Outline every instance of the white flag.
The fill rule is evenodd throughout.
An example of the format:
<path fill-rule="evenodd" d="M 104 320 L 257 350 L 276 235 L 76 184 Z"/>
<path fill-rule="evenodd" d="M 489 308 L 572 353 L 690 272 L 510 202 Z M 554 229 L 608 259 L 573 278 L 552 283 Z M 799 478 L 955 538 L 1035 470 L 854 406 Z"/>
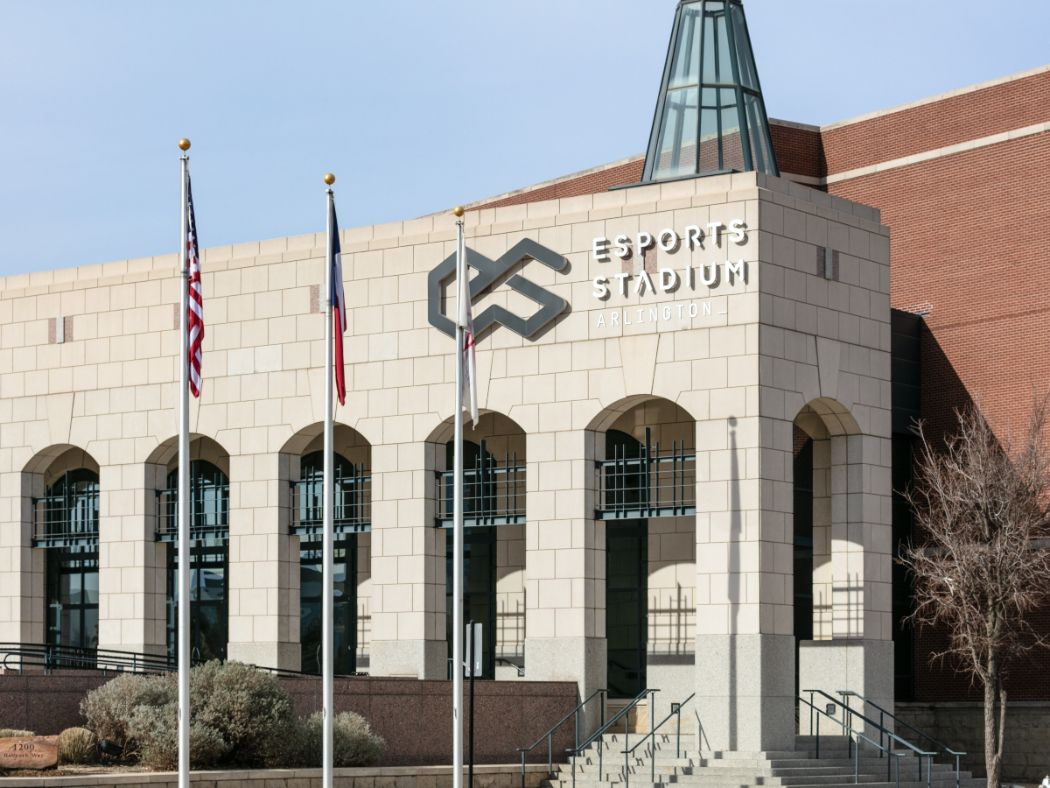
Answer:
<path fill-rule="evenodd" d="M 478 410 L 475 353 L 475 338 L 469 284 L 469 267 L 466 260 L 462 226 L 460 224 L 458 251 L 459 258 L 457 267 L 459 291 L 459 313 L 458 324 L 462 328 L 463 346 L 458 350 L 462 355 L 462 397 L 463 407 L 469 411 L 472 426 L 476 427 L 478 422 Z"/>

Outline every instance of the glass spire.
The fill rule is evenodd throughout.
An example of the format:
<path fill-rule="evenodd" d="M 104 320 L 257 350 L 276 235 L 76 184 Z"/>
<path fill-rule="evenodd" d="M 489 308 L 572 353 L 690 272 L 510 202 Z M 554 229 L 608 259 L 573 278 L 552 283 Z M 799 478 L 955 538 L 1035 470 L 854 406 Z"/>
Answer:
<path fill-rule="evenodd" d="M 739 171 L 755 171 L 779 176 L 760 86 L 741 0 L 681 0 L 677 9 L 642 178 L 643 183 Z"/>

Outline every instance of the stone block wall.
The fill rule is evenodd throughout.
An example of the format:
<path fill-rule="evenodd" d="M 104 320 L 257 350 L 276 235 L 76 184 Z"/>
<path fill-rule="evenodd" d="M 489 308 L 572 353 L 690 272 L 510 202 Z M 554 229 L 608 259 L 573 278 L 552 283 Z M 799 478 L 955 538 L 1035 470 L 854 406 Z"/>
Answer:
<path fill-rule="evenodd" d="M 968 702 L 944 703 L 898 703 L 895 711 L 900 719 L 942 742 L 953 749 L 968 752 L 962 760 L 963 768 L 972 771 L 977 776 L 985 776 L 983 704 Z M 1037 783 L 1050 773 L 1050 709 L 1044 703 L 1030 702 L 1008 703 L 1002 775 L 1003 782 Z"/>

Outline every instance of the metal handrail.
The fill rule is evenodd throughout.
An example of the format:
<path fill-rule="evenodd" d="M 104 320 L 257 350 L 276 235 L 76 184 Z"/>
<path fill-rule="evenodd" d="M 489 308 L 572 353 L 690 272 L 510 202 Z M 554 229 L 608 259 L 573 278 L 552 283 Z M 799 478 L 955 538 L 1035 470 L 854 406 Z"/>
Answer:
<path fill-rule="evenodd" d="M 660 690 L 652 688 L 645 688 L 616 714 L 601 726 L 582 744 L 578 743 L 574 748 L 567 750 L 571 755 L 572 765 L 572 780 L 575 787 L 576 771 L 576 758 L 594 742 L 598 741 L 598 773 L 600 781 L 603 766 L 604 734 L 610 730 L 619 720 L 624 719 L 624 728 L 625 746 L 628 742 L 629 734 L 627 727 L 627 715 L 645 699 Z M 650 713 L 651 736 L 652 732 L 653 717 Z"/>
<path fill-rule="evenodd" d="M 655 746 L 655 733 L 674 716 L 677 720 L 676 741 L 676 759 L 681 757 L 680 737 L 681 733 L 681 709 L 695 697 L 695 692 L 679 703 L 671 703 L 671 710 L 660 723 L 656 724 L 649 733 L 632 747 L 623 751 L 624 757 L 624 769 L 622 773 L 624 780 L 625 788 L 629 787 L 629 756 L 649 739 L 653 739 Z M 654 749 L 651 753 L 651 782 L 655 784 L 655 768 L 656 758 Z"/>
<path fill-rule="evenodd" d="M 494 659 L 495 663 L 507 666 L 514 667 L 516 670 L 518 677 L 525 677 L 525 669 L 524 665 L 506 657 L 496 656 Z"/>
<path fill-rule="evenodd" d="M 0 644 L 0 667 L 6 670 L 23 670 L 27 667 L 41 667 L 46 672 L 62 669 L 97 670 L 101 672 L 168 673 L 177 671 L 177 661 L 166 656 L 137 652 L 108 649 L 93 649 L 47 644 L 7 642 Z M 317 675 L 302 671 L 243 663 L 248 667 L 278 676 L 297 677 L 307 677 Z"/>
<path fill-rule="evenodd" d="M 603 688 L 595 691 L 561 719 L 529 746 L 525 748 L 517 748 L 521 756 L 521 787 L 525 788 L 526 774 L 526 755 L 546 739 L 548 746 L 548 775 L 553 774 L 553 735 L 555 731 L 571 718 L 574 718 L 574 742 L 578 747 L 579 739 L 579 714 L 591 700 L 600 695 L 603 701 L 600 707 L 600 724 L 604 726 L 606 709 L 605 698 L 608 690 Z"/>
<path fill-rule="evenodd" d="M 822 715 L 840 726 L 845 734 L 848 730 L 845 722 L 837 719 L 826 711 L 819 708 L 812 702 L 800 697 L 798 701 L 810 707 L 810 731 L 813 736 L 813 727 L 814 711 L 816 713 L 815 756 L 819 760 L 820 756 L 820 720 Z M 904 754 L 887 748 L 863 734 L 849 730 L 849 736 L 854 735 L 874 746 L 882 753 L 895 758 L 895 770 L 896 788 L 900 787 L 900 762 Z M 851 749 L 851 755 L 854 761 L 854 783 L 859 785 L 860 742 L 855 748 L 851 745 L 853 741 L 850 737 Z M 890 777 L 890 760 L 887 756 L 887 781 Z M 921 758 L 920 760 L 920 780 L 921 778 Z"/>
<path fill-rule="evenodd" d="M 927 788 L 932 788 L 932 771 L 933 759 L 938 753 L 923 750 L 869 717 L 852 709 L 847 703 L 835 698 L 823 690 L 802 690 L 810 694 L 811 700 L 815 694 L 819 694 L 844 710 L 848 716 L 848 735 L 862 735 L 853 730 L 853 717 L 856 716 L 878 731 L 880 736 L 880 747 L 883 736 L 889 741 L 895 742 L 910 750 L 919 760 L 919 773 L 918 778 L 922 780 L 922 759 L 927 758 Z M 817 708 L 810 702 L 811 709 Z M 852 738 L 849 744 L 852 750 Z M 811 727 L 813 718 L 811 710 Z M 818 736 L 818 753 L 819 751 L 819 734 Z M 846 724 L 842 723 L 846 731 Z"/>
<path fill-rule="evenodd" d="M 907 722 L 898 718 L 895 714 L 886 709 L 879 704 L 854 691 L 838 690 L 839 694 L 846 698 L 855 697 L 879 712 L 880 724 L 884 727 L 885 718 L 892 720 L 895 726 L 902 725 L 911 731 L 942 750 L 948 756 L 954 758 L 956 777 L 956 788 L 960 788 L 961 782 L 961 758 L 969 754 L 967 752 L 954 750 L 928 734 Z M 849 707 L 848 699 L 845 706 Z"/>

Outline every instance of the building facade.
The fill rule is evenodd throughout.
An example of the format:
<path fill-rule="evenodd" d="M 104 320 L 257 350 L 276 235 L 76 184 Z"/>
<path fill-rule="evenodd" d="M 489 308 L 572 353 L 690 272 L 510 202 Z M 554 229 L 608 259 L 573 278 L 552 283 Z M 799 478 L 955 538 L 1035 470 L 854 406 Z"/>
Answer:
<path fill-rule="evenodd" d="M 911 526 L 898 492 L 909 482 L 913 418 L 945 428 L 955 407 L 977 398 L 997 430 L 1020 424 L 1033 387 L 1046 386 L 1048 356 L 1030 349 L 1050 335 L 1045 277 L 1023 275 L 1045 258 L 1046 180 L 1024 176 L 1050 161 L 1050 68 L 826 128 L 765 120 L 756 77 L 737 77 L 737 97 L 706 99 L 704 69 L 679 68 L 695 1 L 680 6 L 648 157 L 639 157 L 473 204 L 465 217 L 476 327 L 480 420 L 466 430 L 466 612 L 484 627 L 484 676 L 495 680 L 575 680 L 582 699 L 601 687 L 620 699 L 657 687 L 656 714 L 691 695 L 711 749 L 793 750 L 799 689 L 853 690 L 881 704 L 966 697 L 950 667 L 930 667 L 937 633 L 915 633 L 902 623 L 909 609 L 908 584 L 892 558 Z M 173 651 L 179 271 L 172 255 L 7 277 L 0 289 L 0 642 L 46 644 L 105 663 L 105 649 L 164 657 Z M 191 410 L 193 655 L 315 673 L 319 663 L 324 236 L 315 234 L 203 250 L 204 388 Z M 453 216 L 435 216 L 342 232 L 344 286 L 349 308 L 346 406 L 336 410 L 336 669 L 425 679 L 448 676 L 453 377 Z M 1022 701 L 1050 698 L 1043 662 L 1014 673 Z M 712 154 L 701 116 L 729 108 L 742 118 Z M 690 91 L 696 96 L 695 138 L 665 144 Z"/>
<path fill-rule="evenodd" d="M 788 742 L 794 732 L 793 491 L 794 424 L 814 438 L 814 642 L 801 646 L 802 681 L 826 676 L 892 699 L 877 673 L 891 661 L 889 236 L 874 210 L 769 176 L 748 172 L 473 212 L 466 219 L 469 249 L 499 267 L 497 284 L 474 306 L 480 326 L 492 305 L 526 318 L 537 306 L 516 287 L 519 276 L 565 303 L 530 339 L 497 321 L 478 338 L 480 422 L 468 431 L 468 616 L 487 624 L 490 676 L 578 680 L 583 695 L 608 684 L 621 697 L 658 685 L 665 703 L 696 692 L 711 741 L 760 750 Z M 178 281 L 174 256 L 9 278 L 3 290 L 5 509 L 2 638 L 162 654 L 171 648 L 176 370 Z M 203 252 L 206 332 L 204 393 L 193 405 L 194 647 L 199 655 L 293 668 L 316 663 L 318 443 L 322 419 L 322 238 L 312 235 Z M 343 232 L 343 255 L 349 313 L 347 406 L 338 410 L 340 574 L 337 622 L 344 666 L 383 676 L 447 676 L 446 565 L 453 364 L 452 341 L 430 321 L 431 305 L 449 315 L 448 283 L 430 275 L 454 251 L 452 218 L 433 218 Z M 876 664 L 857 668 L 854 647 Z"/>

